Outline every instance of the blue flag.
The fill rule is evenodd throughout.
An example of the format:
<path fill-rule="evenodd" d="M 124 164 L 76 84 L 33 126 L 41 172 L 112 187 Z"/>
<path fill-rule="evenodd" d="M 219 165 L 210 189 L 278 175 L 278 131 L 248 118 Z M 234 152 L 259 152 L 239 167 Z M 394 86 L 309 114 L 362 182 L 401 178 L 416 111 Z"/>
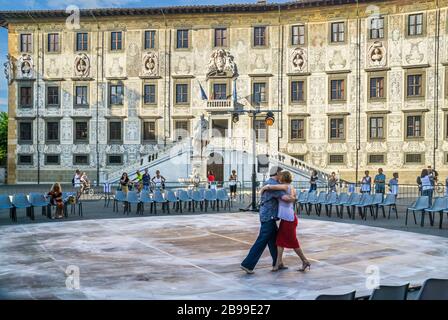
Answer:
<path fill-rule="evenodd" d="M 201 99 L 204 100 L 208 100 L 207 94 L 206 93 L 200 82 L 198 81 L 200 86 L 201 94 Z"/>

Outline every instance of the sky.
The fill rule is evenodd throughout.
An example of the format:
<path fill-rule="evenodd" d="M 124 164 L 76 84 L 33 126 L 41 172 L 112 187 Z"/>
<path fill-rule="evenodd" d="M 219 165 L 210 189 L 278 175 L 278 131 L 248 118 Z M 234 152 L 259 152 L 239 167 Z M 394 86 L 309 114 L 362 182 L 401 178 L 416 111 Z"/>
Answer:
<path fill-rule="evenodd" d="M 22 0 L 17 2 L 9 0 L 0 0 L 0 10 L 30 10 L 53 9 L 64 9 L 70 5 L 75 5 L 81 8 L 93 8 L 106 7 L 110 8 L 117 7 L 153 7 L 187 5 L 198 5 L 202 4 L 215 5 L 233 3 L 254 3 L 258 0 L 156 0 L 158 1 L 150 0 Z M 7 82 L 3 70 L 3 64 L 5 63 L 8 50 L 7 45 L 7 30 L 2 28 L 0 30 L 0 111 L 7 111 Z M 268 2 L 274 3 L 283 2 L 287 2 L 287 0 L 268 0 Z"/>

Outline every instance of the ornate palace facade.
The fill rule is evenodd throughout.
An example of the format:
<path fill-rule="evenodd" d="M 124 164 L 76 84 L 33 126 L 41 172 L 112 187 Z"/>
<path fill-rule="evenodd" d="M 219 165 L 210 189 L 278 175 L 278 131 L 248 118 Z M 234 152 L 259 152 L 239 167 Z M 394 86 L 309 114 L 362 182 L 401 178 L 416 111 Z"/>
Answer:
<path fill-rule="evenodd" d="M 9 60 L 5 67 L 9 88 L 9 134 L 8 183 L 38 181 L 70 181 L 74 169 L 81 168 L 93 177 L 107 171 L 119 170 L 125 164 L 133 163 L 160 146 L 178 140 L 191 132 L 201 115 L 205 114 L 212 127 L 230 137 L 249 137 L 250 118 L 241 114 L 238 124 L 232 121 L 231 109 L 244 107 L 281 110 L 273 127 L 265 128 L 264 117 L 256 122 L 257 138 L 267 142 L 269 146 L 327 171 L 339 171 L 342 177 L 351 180 L 357 167 L 361 170 L 383 167 L 387 173 L 399 171 L 403 182 L 412 182 L 423 166 L 434 165 L 444 177 L 448 172 L 448 112 L 447 101 L 448 30 L 447 15 L 448 1 L 397 1 L 310 0 L 278 4 L 260 4 L 133 9 L 108 9 L 82 10 L 78 28 L 67 22 L 68 14 L 63 11 L 0 12 L 0 22 L 9 32 Z"/>

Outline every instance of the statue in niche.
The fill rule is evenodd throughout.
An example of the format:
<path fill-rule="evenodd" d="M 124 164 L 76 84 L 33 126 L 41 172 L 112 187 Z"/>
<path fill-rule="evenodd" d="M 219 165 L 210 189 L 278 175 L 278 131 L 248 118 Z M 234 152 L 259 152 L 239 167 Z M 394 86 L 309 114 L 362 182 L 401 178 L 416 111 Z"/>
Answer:
<path fill-rule="evenodd" d="M 201 116 L 200 120 L 198 120 L 195 126 L 194 133 L 193 148 L 194 156 L 198 157 L 202 155 L 202 151 L 205 146 L 207 145 L 208 141 L 208 137 L 209 123 L 206 119 L 204 115 L 201 115 Z"/>
<path fill-rule="evenodd" d="M 382 42 L 378 41 L 375 41 L 370 47 L 368 51 L 369 63 L 373 66 L 385 66 L 386 64 L 386 52 L 385 47 L 384 47 Z"/>
<path fill-rule="evenodd" d="M 83 53 L 76 55 L 75 62 L 75 76 L 83 78 L 85 78 L 89 77 L 90 73 L 90 60 L 88 56 L 84 53 Z"/>

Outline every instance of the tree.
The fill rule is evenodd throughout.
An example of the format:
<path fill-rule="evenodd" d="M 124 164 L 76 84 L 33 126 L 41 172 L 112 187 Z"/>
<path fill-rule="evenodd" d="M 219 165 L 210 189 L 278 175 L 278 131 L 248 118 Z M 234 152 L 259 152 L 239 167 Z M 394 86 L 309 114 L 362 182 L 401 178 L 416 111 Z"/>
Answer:
<path fill-rule="evenodd" d="M 6 163 L 7 158 L 8 138 L 8 114 L 5 112 L 0 112 L 0 165 L 4 166 Z"/>

